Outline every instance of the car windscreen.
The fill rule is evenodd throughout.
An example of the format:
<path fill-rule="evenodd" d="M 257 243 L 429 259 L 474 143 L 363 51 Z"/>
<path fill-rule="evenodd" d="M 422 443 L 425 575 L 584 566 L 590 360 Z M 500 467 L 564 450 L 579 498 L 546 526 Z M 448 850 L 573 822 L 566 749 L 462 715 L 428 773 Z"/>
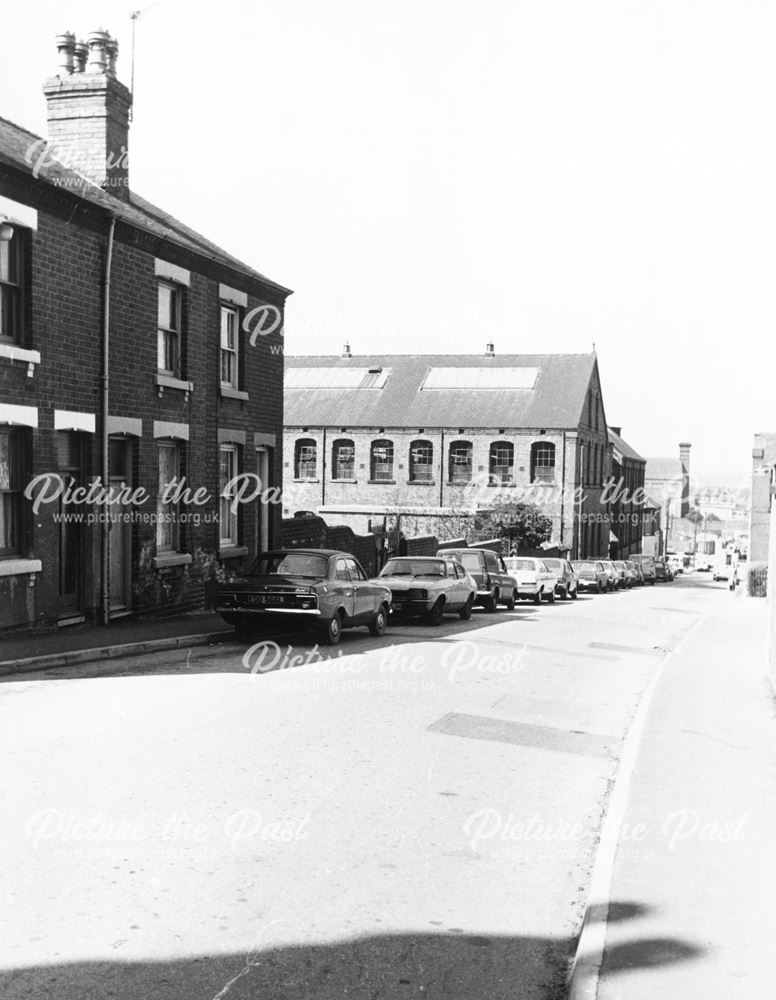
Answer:
<path fill-rule="evenodd" d="M 596 572 L 596 564 L 589 562 L 574 562 L 573 565 L 574 569 L 581 571 Z"/>
<path fill-rule="evenodd" d="M 447 570 L 445 562 L 441 560 L 392 559 L 388 561 L 379 576 L 420 576 L 447 577 Z"/>
<path fill-rule="evenodd" d="M 249 568 L 246 575 L 251 576 L 280 575 L 316 578 L 322 578 L 327 575 L 328 561 L 327 556 L 301 552 L 279 553 L 260 555 Z"/>

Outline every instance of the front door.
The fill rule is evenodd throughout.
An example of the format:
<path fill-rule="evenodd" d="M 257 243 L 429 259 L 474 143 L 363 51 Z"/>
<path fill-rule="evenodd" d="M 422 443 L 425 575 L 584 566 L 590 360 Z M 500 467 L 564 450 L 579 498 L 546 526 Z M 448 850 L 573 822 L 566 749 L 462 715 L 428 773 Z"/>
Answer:
<path fill-rule="evenodd" d="M 108 506 L 109 518 L 110 608 L 112 613 L 127 611 L 131 609 L 131 548 L 132 526 L 127 516 L 131 511 L 131 507 L 120 503 L 113 503 Z M 109 486 L 114 496 L 123 487 L 132 487 L 132 446 L 130 441 L 124 438 L 111 438 L 109 442 Z"/>
<path fill-rule="evenodd" d="M 68 503 L 64 497 L 60 499 L 59 520 L 59 620 L 81 617 L 83 611 L 85 549 L 84 506 Z M 84 481 L 87 443 L 84 434 L 74 431 L 57 431 L 57 461 L 59 474 L 67 485 L 74 488 L 82 486 Z"/>

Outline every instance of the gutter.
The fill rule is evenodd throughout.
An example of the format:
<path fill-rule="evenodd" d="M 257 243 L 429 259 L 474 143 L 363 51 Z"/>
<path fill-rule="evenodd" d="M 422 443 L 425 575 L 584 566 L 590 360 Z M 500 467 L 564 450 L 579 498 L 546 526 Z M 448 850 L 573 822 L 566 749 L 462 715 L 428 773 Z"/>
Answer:
<path fill-rule="evenodd" d="M 115 215 L 111 215 L 108 234 L 104 281 L 102 351 L 103 365 L 101 395 L 101 456 L 102 462 L 101 479 L 104 490 L 108 490 L 109 470 L 109 445 L 108 426 L 110 377 L 109 373 L 110 351 L 110 295 L 113 248 L 116 219 Z M 110 620 L 110 567 L 109 560 L 110 528 L 109 517 L 102 518 L 101 529 L 101 560 L 102 564 L 101 575 L 102 590 L 100 606 L 100 618 L 103 625 L 108 625 Z"/>

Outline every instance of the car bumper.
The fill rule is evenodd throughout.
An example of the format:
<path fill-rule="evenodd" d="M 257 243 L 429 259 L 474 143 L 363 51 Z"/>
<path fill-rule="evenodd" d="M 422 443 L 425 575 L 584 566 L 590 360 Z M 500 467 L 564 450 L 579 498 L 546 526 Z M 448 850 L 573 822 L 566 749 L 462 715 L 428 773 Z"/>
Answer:
<path fill-rule="evenodd" d="M 577 585 L 578 589 L 597 589 L 601 586 L 606 586 L 601 582 L 594 579 L 579 579 Z"/>
<path fill-rule="evenodd" d="M 432 604 L 431 600 L 411 600 L 393 599 L 390 610 L 394 615 L 419 616 L 424 615 L 431 610 Z"/>
<path fill-rule="evenodd" d="M 323 617 L 320 609 L 297 609 L 274 607 L 217 607 L 216 611 L 223 616 L 227 615 L 236 618 L 256 619 L 261 618 L 288 617 L 314 619 Z"/>
<path fill-rule="evenodd" d="M 518 596 L 534 596 L 541 591 L 542 587 L 538 584 L 517 584 Z"/>

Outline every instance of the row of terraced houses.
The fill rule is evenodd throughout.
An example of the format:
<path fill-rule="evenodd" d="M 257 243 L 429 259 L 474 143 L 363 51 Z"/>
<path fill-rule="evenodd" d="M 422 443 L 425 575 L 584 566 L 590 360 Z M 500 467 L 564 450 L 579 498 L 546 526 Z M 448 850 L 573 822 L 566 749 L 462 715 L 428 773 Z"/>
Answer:
<path fill-rule="evenodd" d="M 58 70 L 44 85 L 48 124 L 46 139 L 0 118 L 0 629 L 97 621 L 138 613 L 168 614 L 209 606 L 216 581 L 239 573 L 252 553 L 281 541 L 281 517 L 310 510 L 364 532 L 385 510 L 404 510 L 405 526 L 443 538 L 460 532 L 460 522 L 499 498 L 522 496 L 552 516 L 552 543 L 574 556 L 628 554 L 641 547 L 642 506 L 604 495 L 604 484 L 614 473 L 631 491 L 644 484 L 644 462 L 607 423 L 596 355 L 497 355 L 491 344 L 483 357 L 351 357 L 286 359 L 285 397 L 282 330 L 288 288 L 253 270 L 132 190 L 128 159 L 131 94 L 116 76 L 117 45 L 106 32 L 96 31 L 82 44 L 68 33 L 57 37 Z M 283 503 L 266 502 L 283 488 Z"/>

